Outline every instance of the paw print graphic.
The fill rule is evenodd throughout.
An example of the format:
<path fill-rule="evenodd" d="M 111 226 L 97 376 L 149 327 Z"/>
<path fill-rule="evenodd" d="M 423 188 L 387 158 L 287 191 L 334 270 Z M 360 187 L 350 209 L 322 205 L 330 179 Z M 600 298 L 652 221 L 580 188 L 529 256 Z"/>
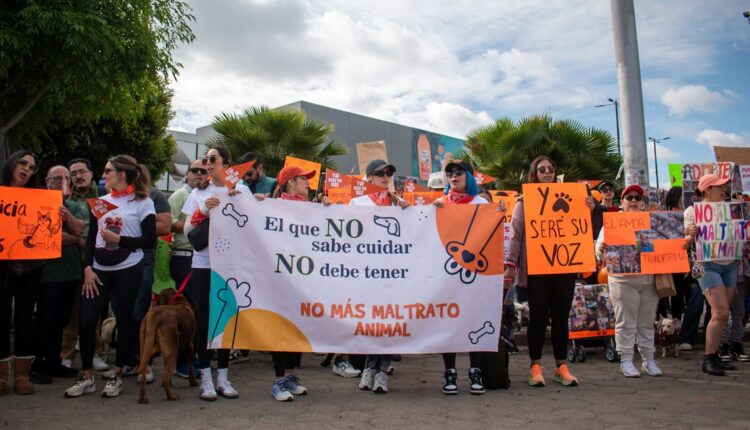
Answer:
<path fill-rule="evenodd" d="M 556 193 L 555 196 L 556 200 L 552 207 L 553 212 L 561 212 L 568 213 L 570 209 L 569 203 L 573 201 L 572 200 L 571 196 L 566 193 Z"/>
<path fill-rule="evenodd" d="M 223 253 L 229 250 L 231 242 L 228 238 L 224 238 L 220 237 L 214 242 L 214 248 L 217 253 Z"/>

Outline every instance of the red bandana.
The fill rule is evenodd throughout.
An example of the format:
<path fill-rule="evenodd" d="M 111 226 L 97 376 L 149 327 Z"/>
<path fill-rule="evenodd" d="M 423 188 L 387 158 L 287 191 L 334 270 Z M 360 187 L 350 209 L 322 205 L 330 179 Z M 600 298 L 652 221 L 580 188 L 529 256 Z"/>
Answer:
<path fill-rule="evenodd" d="M 126 189 L 122 191 L 117 191 L 119 190 L 112 189 L 110 193 L 112 197 L 117 198 L 127 196 L 135 193 L 135 185 L 129 185 Z"/>
<path fill-rule="evenodd" d="M 283 200 L 301 201 L 305 201 L 306 203 L 307 199 L 306 196 L 300 195 L 295 195 L 284 193 L 282 191 L 280 198 Z"/>
<path fill-rule="evenodd" d="M 392 204 L 389 192 L 387 191 L 382 191 L 367 195 L 374 202 L 376 206 L 391 206 Z"/>
<path fill-rule="evenodd" d="M 447 204 L 468 204 L 473 200 L 473 196 L 467 194 L 455 192 L 451 190 L 446 196 L 447 198 Z"/>

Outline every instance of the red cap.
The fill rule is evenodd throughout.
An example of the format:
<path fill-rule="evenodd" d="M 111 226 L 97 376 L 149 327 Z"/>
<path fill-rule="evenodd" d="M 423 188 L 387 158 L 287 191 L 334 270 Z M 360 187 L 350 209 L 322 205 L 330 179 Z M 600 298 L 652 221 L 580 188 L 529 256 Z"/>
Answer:
<path fill-rule="evenodd" d="M 699 181 L 698 188 L 700 192 L 704 192 L 708 187 L 713 186 L 720 186 L 724 185 L 729 182 L 729 178 L 721 178 L 716 174 L 711 173 L 711 174 L 702 175 Z"/>
<path fill-rule="evenodd" d="M 642 195 L 644 194 L 644 190 L 641 186 L 636 184 L 632 184 L 625 188 L 621 194 L 621 200 L 628 193 L 632 191 L 634 191 Z"/>
<path fill-rule="evenodd" d="M 280 187 L 282 187 L 290 180 L 295 177 L 303 176 L 309 179 L 313 177 L 316 173 L 314 170 L 310 171 L 306 171 L 301 168 L 297 166 L 288 166 L 281 169 L 277 176 L 277 182 Z"/>

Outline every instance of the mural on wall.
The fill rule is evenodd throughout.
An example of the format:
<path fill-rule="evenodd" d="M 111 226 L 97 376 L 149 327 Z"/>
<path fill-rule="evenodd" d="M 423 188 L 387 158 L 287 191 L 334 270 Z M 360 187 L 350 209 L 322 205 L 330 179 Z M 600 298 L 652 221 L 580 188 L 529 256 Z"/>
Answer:
<path fill-rule="evenodd" d="M 451 155 L 455 155 L 462 151 L 464 145 L 464 141 L 460 139 L 413 128 L 412 133 L 413 163 L 413 175 L 424 181 L 428 181 L 430 173 L 441 170 L 446 156 Z"/>

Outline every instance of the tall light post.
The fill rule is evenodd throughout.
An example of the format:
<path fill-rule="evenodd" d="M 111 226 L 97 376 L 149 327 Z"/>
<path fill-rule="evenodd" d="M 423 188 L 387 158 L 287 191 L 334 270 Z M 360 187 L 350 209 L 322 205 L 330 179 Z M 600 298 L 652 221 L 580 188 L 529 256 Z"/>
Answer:
<path fill-rule="evenodd" d="M 666 137 L 658 139 L 652 138 L 653 137 L 649 137 L 647 138 L 653 142 L 654 156 L 655 171 L 656 179 L 656 186 L 655 188 L 659 189 L 659 184 L 658 163 L 656 147 L 657 143 L 659 143 L 666 140 L 668 140 L 672 137 Z"/>
<path fill-rule="evenodd" d="M 620 130 L 619 111 L 620 105 L 617 99 L 607 98 L 610 103 L 597 105 L 595 107 L 599 108 L 601 107 L 614 106 L 615 110 L 616 129 L 616 133 L 617 149 L 618 155 L 621 155 L 620 136 Z"/>

